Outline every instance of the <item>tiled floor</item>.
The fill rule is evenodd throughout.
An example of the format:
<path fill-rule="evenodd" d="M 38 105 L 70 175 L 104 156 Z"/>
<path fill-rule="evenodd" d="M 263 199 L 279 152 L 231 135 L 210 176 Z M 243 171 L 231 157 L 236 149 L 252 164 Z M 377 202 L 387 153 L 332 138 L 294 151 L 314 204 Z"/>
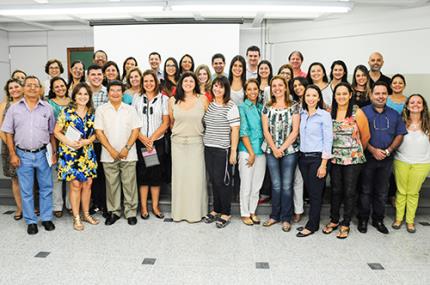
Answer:
<path fill-rule="evenodd" d="M 27 236 L 25 223 L 14 221 L 11 214 L 2 214 L 14 207 L 0 205 L 0 284 L 193 284 L 265 284 L 430 284 L 430 226 L 417 225 L 417 234 L 408 234 L 403 226 L 398 232 L 391 229 L 389 235 L 379 234 L 371 225 L 367 234 L 358 233 L 354 224 L 348 240 L 337 240 L 334 235 L 325 235 L 320 232 L 304 239 L 295 238 L 296 230 L 284 234 L 278 224 L 266 229 L 261 226 L 244 226 L 236 216 L 228 227 L 220 230 L 213 225 L 164 222 L 153 217 L 145 221 L 139 219 L 137 226 L 129 226 L 124 218 L 109 227 L 102 224 L 95 226 L 86 224 L 83 232 L 73 231 L 71 217 L 67 215 L 55 221 L 56 230 L 48 233 L 40 226 L 38 235 Z M 430 216 L 418 216 L 417 222 L 430 222 Z M 379 264 L 383 269 L 372 270 L 368 263 Z M 390 225 L 393 220 L 387 219 L 385 224 Z M 321 221 L 326 222 L 327 216 Z"/>

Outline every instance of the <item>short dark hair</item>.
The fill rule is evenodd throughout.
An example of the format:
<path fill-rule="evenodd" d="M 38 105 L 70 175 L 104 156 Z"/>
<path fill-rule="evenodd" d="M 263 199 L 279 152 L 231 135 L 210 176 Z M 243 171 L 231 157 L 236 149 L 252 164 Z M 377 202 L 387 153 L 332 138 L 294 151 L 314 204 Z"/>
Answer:
<path fill-rule="evenodd" d="M 185 99 L 185 93 L 182 87 L 182 83 L 184 79 L 188 77 L 192 77 L 194 79 L 195 83 L 194 91 L 196 94 L 200 94 L 200 90 L 197 77 L 196 76 L 194 73 L 194 72 L 189 71 L 185 71 L 181 76 L 177 84 L 176 92 L 175 97 L 175 104 L 179 102 L 177 101 L 184 101 Z"/>
<path fill-rule="evenodd" d="M 213 63 L 215 59 L 222 59 L 222 60 L 225 64 L 225 57 L 224 55 L 220 53 L 217 53 L 213 55 L 211 61 Z"/>
<path fill-rule="evenodd" d="M 153 51 L 155 52 L 151 52 L 148 57 L 149 59 L 151 56 L 152 55 L 157 55 L 159 58 L 161 62 L 161 55 L 157 52 Z"/>
<path fill-rule="evenodd" d="M 305 90 L 304 97 L 302 101 L 302 108 L 308 111 L 308 106 L 305 100 L 305 97 L 307 90 L 312 89 L 316 90 L 318 94 L 319 98 L 319 100 L 317 104 L 317 108 L 323 109 L 323 100 L 322 93 L 320 89 L 317 85 L 313 84 L 311 84 L 307 86 Z"/>
<path fill-rule="evenodd" d="M 323 74 L 323 79 L 322 77 L 323 82 L 328 83 L 328 79 L 327 74 L 325 68 L 323 64 L 319 62 L 314 62 L 309 66 L 308 70 L 307 77 L 308 82 L 313 84 L 314 83 L 311 77 L 311 70 L 313 66 L 320 66 L 322 68 Z"/>
<path fill-rule="evenodd" d="M 87 70 L 87 75 L 89 74 L 91 70 L 101 70 L 103 73 L 102 67 L 99 66 L 95 64 L 93 64 L 89 66 Z"/>
<path fill-rule="evenodd" d="M 226 104 L 230 101 L 231 97 L 230 92 L 231 94 L 231 89 L 229 81 L 225 76 L 217 76 L 212 82 L 211 89 L 210 91 L 212 94 L 214 96 L 212 91 L 215 85 L 215 84 L 219 83 L 220 85 L 224 87 L 225 91 L 223 98 L 223 103 Z"/>
<path fill-rule="evenodd" d="M 23 73 L 25 77 L 26 76 L 27 76 L 25 72 L 21 70 L 17 69 L 13 71 L 11 75 L 11 78 L 13 78 L 16 73 Z"/>
<path fill-rule="evenodd" d="M 251 51 L 257 51 L 260 57 L 260 48 L 254 45 L 251 45 L 253 46 L 248 47 L 246 51 L 246 55 L 249 55 L 247 54 Z"/>
<path fill-rule="evenodd" d="M 45 73 L 48 74 L 49 74 L 49 69 L 50 65 L 55 64 L 53 63 L 57 63 L 59 67 L 60 71 L 60 73 L 63 73 L 64 72 L 64 68 L 60 60 L 56 59 L 51 59 L 49 60 L 48 60 L 45 66 Z"/>
<path fill-rule="evenodd" d="M 93 54 L 93 59 L 95 59 L 95 55 L 99 52 L 103 53 L 106 57 L 106 61 L 108 58 L 108 57 L 107 53 L 103 50 L 96 50 Z"/>
<path fill-rule="evenodd" d="M 123 83 L 119 80 L 113 80 L 109 82 L 108 81 L 107 87 L 107 91 L 109 92 L 111 87 L 114 86 L 120 86 L 122 90 L 123 93 L 125 91 L 125 87 Z"/>
<path fill-rule="evenodd" d="M 25 77 L 23 84 L 24 85 L 26 84 L 27 80 L 32 79 L 34 79 L 38 81 L 39 87 L 42 87 L 41 83 L 39 79 L 39 78 L 34 75 L 29 75 Z"/>
<path fill-rule="evenodd" d="M 288 57 L 288 60 L 290 60 L 293 55 L 296 54 L 300 57 L 303 62 L 304 60 L 303 54 L 299 51 L 294 51 L 290 53 Z"/>
<path fill-rule="evenodd" d="M 338 88 L 342 87 L 346 87 L 350 95 L 351 94 L 352 95 L 353 90 L 351 85 L 347 82 L 339 82 L 341 83 L 337 84 L 333 91 L 333 94 L 331 114 L 332 119 L 336 119 L 337 115 L 338 105 L 337 101 L 335 99 L 335 95 Z M 355 104 L 353 99 L 352 96 L 348 103 L 348 106 L 345 118 L 348 118 L 352 116 L 353 108 Z"/>
<path fill-rule="evenodd" d="M 59 80 L 63 82 L 66 87 L 66 91 L 65 95 L 67 98 L 67 85 L 68 87 L 66 80 L 61 77 L 58 76 L 53 78 L 50 81 L 50 89 L 48 95 L 48 97 L 49 99 L 56 98 L 56 94 L 55 94 L 53 86 L 54 82 L 58 81 Z"/>
<path fill-rule="evenodd" d="M 333 62 L 331 66 L 330 76 L 330 80 L 333 80 L 333 70 L 336 65 L 341 65 L 344 70 L 344 74 L 341 79 L 341 82 L 348 82 L 347 78 L 348 74 L 347 66 L 346 65 L 344 61 L 340 60 L 337 60 Z"/>
<path fill-rule="evenodd" d="M 371 88 L 371 92 L 373 95 L 373 92 L 376 86 L 382 86 L 386 87 L 387 91 L 388 94 L 389 92 L 389 86 L 385 81 L 379 80 L 378 81 L 377 80 Z"/>
<path fill-rule="evenodd" d="M 397 77 L 401 78 L 405 86 L 406 86 L 406 81 L 405 77 L 401 74 L 397 73 L 398 74 L 394 74 L 391 78 L 391 82 Z"/>

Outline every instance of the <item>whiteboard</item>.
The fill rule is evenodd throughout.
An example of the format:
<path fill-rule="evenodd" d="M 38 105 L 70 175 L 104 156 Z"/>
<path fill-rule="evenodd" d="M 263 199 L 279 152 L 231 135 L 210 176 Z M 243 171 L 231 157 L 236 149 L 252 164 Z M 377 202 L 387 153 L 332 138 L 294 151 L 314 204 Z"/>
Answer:
<path fill-rule="evenodd" d="M 94 46 L 95 50 L 101 49 L 107 52 L 109 60 L 115 61 L 122 71 L 122 66 L 123 62 L 127 57 L 132 56 L 137 59 L 139 67 L 144 70 L 149 68 L 148 57 L 151 52 L 156 51 L 161 54 L 162 60 L 161 68 L 163 68 L 164 60 L 169 57 L 174 57 L 178 62 L 183 55 L 187 53 L 191 55 L 194 59 L 195 67 L 200 64 L 206 64 L 210 66 L 211 62 L 211 57 L 216 53 L 222 53 L 226 58 L 226 71 L 228 68 L 231 58 L 239 54 L 239 24 L 162 24 L 158 25 L 129 25 L 107 26 L 94 26 Z"/>

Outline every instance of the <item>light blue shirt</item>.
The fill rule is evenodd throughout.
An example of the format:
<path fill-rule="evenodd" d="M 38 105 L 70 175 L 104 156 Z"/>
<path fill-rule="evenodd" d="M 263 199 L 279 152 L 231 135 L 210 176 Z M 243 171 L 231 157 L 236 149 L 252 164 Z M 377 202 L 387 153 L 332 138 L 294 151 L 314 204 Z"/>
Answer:
<path fill-rule="evenodd" d="M 255 155 L 262 155 L 263 153 L 261 146 L 263 142 L 264 138 L 262 127 L 261 117 L 262 105 L 260 104 L 255 105 L 247 99 L 239 106 L 240 118 L 240 137 L 248 137 Z M 241 139 L 238 146 L 239 151 L 248 152 L 246 148 Z"/>
<path fill-rule="evenodd" d="M 398 103 L 393 101 L 389 95 L 386 102 L 386 104 L 387 106 L 393 109 L 399 113 L 401 116 L 405 103 L 406 102 L 400 103 Z"/>
<path fill-rule="evenodd" d="M 322 152 L 322 159 L 330 159 L 331 157 L 333 140 L 332 121 L 330 114 L 326 111 L 319 108 L 313 115 L 309 116 L 307 111 L 304 108 L 301 112 L 300 131 L 300 151 L 305 153 L 310 152 Z"/>

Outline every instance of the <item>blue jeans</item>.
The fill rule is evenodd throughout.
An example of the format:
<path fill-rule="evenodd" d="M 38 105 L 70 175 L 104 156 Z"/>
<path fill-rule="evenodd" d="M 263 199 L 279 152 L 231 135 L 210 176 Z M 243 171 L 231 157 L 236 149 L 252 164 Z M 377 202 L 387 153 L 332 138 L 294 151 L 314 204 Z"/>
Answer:
<path fill-rule="evenodd" d="M 271 154 L 266 155 L 268 168 L 270 173 L 272 184 L 272 211 L 270 217 L 272 219 L 283 222 L 290 222 L 293 214 L 293 186 L 295 170 L 297 165 L 298 157 L 297 152 L 292 154 L 286 155 L 279 159 L 276 158 Z"/>
<path fill-rule="evenodd" d="M 51 221 L 53 208 L 52 203 L 52 193 L 53 189 L 52 172 L 47 162 L 46 155 L 46 150 L 33 153 L 25 152 L 19 149 L 16 149 L 17 154 L 20 159 L 20 165 L 17 170 L 18 179 L 22 198 L 23 212 L 24 218 L 27 224 L 37 224 L 37 217 L 34 212 L 34 199 L 33 195 L 34 177 L 34 172 L 36 171 L 37 178 L 39 185 L 39 195 L 40 217 L 42 221 Z"/>

